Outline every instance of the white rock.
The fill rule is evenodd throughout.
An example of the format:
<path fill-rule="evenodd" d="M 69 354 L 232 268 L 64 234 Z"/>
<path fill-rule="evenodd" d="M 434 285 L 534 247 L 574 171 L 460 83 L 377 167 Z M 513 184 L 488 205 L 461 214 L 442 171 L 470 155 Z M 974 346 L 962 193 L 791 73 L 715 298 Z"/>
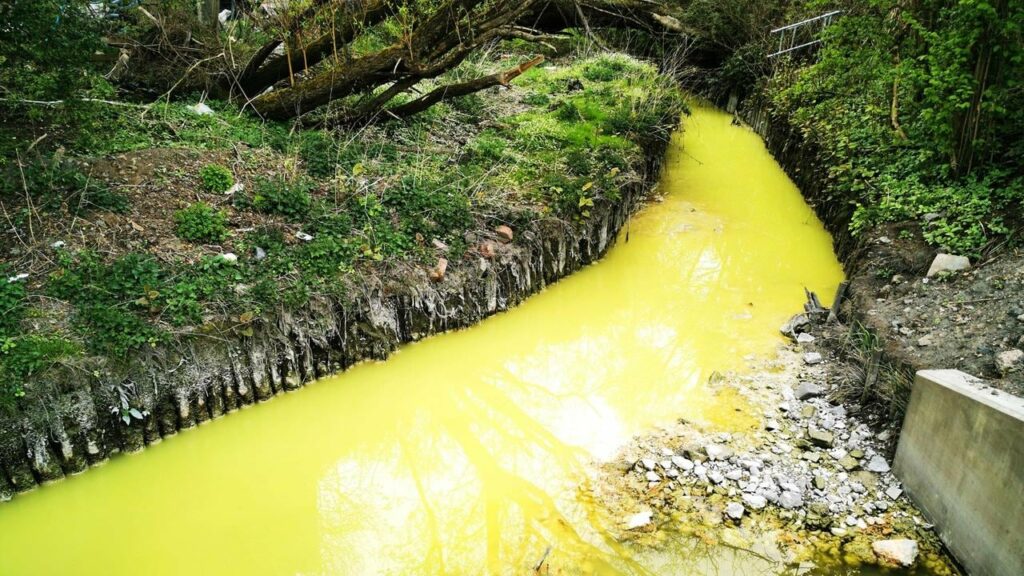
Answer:
<path fill-rule="evenodd" d="M 821 354 L 817 352 L 809 352 L 803 355 L 804 362 L 809 365 L 814 365 L 819 364 L 824 360 Z"/>
<path fill-rule="evenodd" d="M 1010 349 L 1012 350 L 1003 351 L 996 354 L 995 363 L 998 370 L 1004 377 L 1013 372 L 1017 372 L 1024 367 L 1024 351 L 1017 349 Z"/>
<path fill-rule="evenodd" d="M 64 240 L 60 240 L 53 242 L 51 245 L 52 248 L 57 249 L 63 248 L 66 244 Z"/>
<path fill-rule="evenodd" d="M 680 456 L 673 456 L 671 460 L 675 467 L 685 471 L 693 470 L 694 465 L 692 461 L 684 457 Z"/>
<path fill-rule="evenodd" d="M 900 488 L 895 486 L 888 488 L 885 492 L 886 496 L 893 500 L 897 500 L 901 496 L 903 492 Z"/>
<path fill-rule="evenodd" d="M 869 461 L 866 466 L 866 470 L 877 473 L 885 473 L 890 471 L 890 467 L 887 461 L 881 455 L 874 455 Z"/>
<path fill-rule="evenodd" d="M 234 184 L 225 191 L 225 195 L 231 195 L 240 192 L 244 191 L 245 187 L 243 183 L 237 182 Z"/>
<path fill-rule="evenodd" d="M 634 529 L 646 526 L 652 522 L 652 511 L 643 511 L 630 516 L 627 520 L 626 525 L 627 529 Z"/>
<path fill-rule="evenodd" d="M 797 337 L 796 342 L 800 344 L 806 344 L 813 343 L 816 339 L 814 336 L 808 333 L 800 333 Z"/>
<path fill-rule="evenodd" d="M 971 265 L 969 259 L 966 257 L 941 253 L 938 253 L 933 261 L 926 275 L 928 278 L 944 272 L 954 272 L 969 269 Z"/>
<path fill-rule="evenodd" d="M 758 494 L 744 494 L 742 498 L 745 504 L 753 509 L 758 510 L 765 508 L 767 504 L 767 500 L 765 497 Z"/>
<path fill-rule="evenodd" d="M 804 400 L 810 398 L 819 396 L 825 391 L 819 386 L 810 382 L 801 382 L 794 392 L 795 397 L 800 400 Z"/>
<path fill-rule="evenodd" d="M 918 545 L 916 541 L 909 539 L 897 539 L 895 540 L 887 540 L 877 541 L 872 544 L 872 548 L 876 555 L 882 559 L 899 565 L 905 567 L 910 567 L 915 563 L 918 553 Z"/>
<path fill-rule="evenodd" d="M 717 472 L 709 472 L 708 476 L 711 482 L 715 484 L 720 484 L 725 481 L 725 477 L 721 473 Z"/>
<path fill-rule="evenodd" d="M 238 257 L 236 254 L 228 252 L 229 253 L 224 253 L 220 255 L 221 259 L 229 263 L 237 263 Z"/>
<path fill-rule="evenodd" d="M 189 107 L 193 112 L 199 115 L 211 115 L 215 113 L 209 106 L 202 102 L 199 102 L 193 106 Z"/>
<path fill-rule="evenodd" d="M 673 468 L 673 463 L 669 460 L 662 460 L 658 463 L 660 467 L 666 470 Z"/>
<path fill-rule="evenodd" d="M 709 459 L 713 461 L 726 460 L 733 455 L 732 449 L 727 446 L 719 444 L 709 444 L 705 447 L 705 451 Z"/>
<path fill-rule="evenodd" d="M 652 471 L 656 468 L 656 462 L 652 459 L 645 458 L 640 460 L 640 462 L 644 469 Z"/>
<path fill-rule="evenodd" d="M 645 477 L 649 482 L 661 482 L 661 477 L 657 472 L 651 471 L 646 472 Z"/>
<path fill-rule="evenodd" d="M 790 509 L 797 508 L 803 505 L 803 500 L 801 495 L 795 491 L 786 490 L 779 496 L 779 505 L 786 509 Z"/>
<path fill-rule="evenodd" d="M 29 273 L 21 273 L 14 276 L 8 277 L 7 280 L 8 283 L 13 283 L 25 280 L 29 277 Z"/>
<path fill-rule="evenodd" d="M 296 231 L 295 237 L 300 240 L 308 242 L 309 241 L 313 240 L 313 236 L 301 231 L 297 232 Z"/>
<path fill-rule="evenodd" d="M 917 340 L 917 346 L 922 347 L 927 347 L 933 345 L 934 341 L 933 336 L 930 334 L 923 336 Z"/>
<path fill-rule="evenodd" d="M 731 502 L 726 507 L 726 515 L 732 519 L 739 520 L 744 515 L 745 511 L 744 507 L 741 503 Z"/>

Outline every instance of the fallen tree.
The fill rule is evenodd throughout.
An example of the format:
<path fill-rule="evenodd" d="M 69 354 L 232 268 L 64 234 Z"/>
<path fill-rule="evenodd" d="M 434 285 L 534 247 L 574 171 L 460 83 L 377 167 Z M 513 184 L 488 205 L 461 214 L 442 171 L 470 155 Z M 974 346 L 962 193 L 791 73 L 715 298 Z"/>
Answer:
<path fill-rule="evenodd" d="M 230 69 L 222 75 L 221 88 L 261 117 L 280 120 L 299 117 L 334 102 L 334 116 L 342 121 L 409 116 L 441 101 L 505 83 L 543 60 L 535 57 L 503 72 L 438 86 L 425 95 L 409 99 L 423 80 L 435 79 L 454 68 L 482 46 L 495 40 L 515 38 L 544 44 L 566 29 L 577 28 L 592 35 L 591 27 L 641 28 L 675 35 L 684 30 L 667 6 L 643 0 L 597 0 L 585 3 L 532 0 L 446 0 L 416 3 L 405 0 L 311 0 L 271 14 L 249 14 L 254 23 L 273 37 L 253 52 L 240 70 Z"/>

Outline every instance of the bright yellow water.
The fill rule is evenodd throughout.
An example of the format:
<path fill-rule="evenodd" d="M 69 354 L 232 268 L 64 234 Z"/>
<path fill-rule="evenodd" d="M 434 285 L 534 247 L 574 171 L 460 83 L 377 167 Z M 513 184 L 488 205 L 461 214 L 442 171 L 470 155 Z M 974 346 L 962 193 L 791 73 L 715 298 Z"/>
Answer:
<path fill-rule="evenodd" d="M 402 349 L 386 362 L 367 363 L 303 389 L 182 434 L 138 455 L 117 458 L 101 468 L 0 505 L 0 575 L 225 574 L 527 574 L 551 545 L 550 563 L 574 573 L 637 573 L 645 560 L 633 559 L 590 522 L 591 508 L 577 496 L 587 461 L 612 455 L 624 441 L 656 424 L 684 417 L 739 431 L 752 425 L 735 398 L 715 398 L 703 386 L 711 372 L 741 368 L 745 354 L 770 352 L 778 342 L 777 327 L 804 302 L 804 287 L 831 296 L 842 275 L 826 232 L 757 137 L 717 111 L 697 109 L 670 151 L 660 190 L 667 197 L 639 213 L 604 260 L 555 285 L 518 308 L 465 331 L 438 336 Z"/>

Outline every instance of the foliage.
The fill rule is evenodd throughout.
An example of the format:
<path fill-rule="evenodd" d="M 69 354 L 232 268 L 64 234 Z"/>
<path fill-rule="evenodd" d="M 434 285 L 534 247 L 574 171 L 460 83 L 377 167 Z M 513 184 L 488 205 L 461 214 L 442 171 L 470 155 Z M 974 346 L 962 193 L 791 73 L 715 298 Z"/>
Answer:
<path fill-rule="evenodd" d="M 220 194 L 226 192 L 234 183 L 234 177 L 231 171 L 227 168 L 218 164 L 210 164 L 203 167 L 200 171 L 200 178 L 203 188 L 206 192 Z"/>
<path fill-rule="evenodd" d="M 252 204 L 255 209 L 262 212 L 278 214 L 294 220 L 302 218 L 308 211 L 312 203 L 310 192 L 313 186 L 311 182 L 303 179 L 296 179 L 292 180 L 282 177 L 277 177 L 270 179 L 264 179 L 257 183 L 255 193 L 252 199 Z"/>
<path fill-rule="evenodd" d="M 60 253 L 60 267 L 53 273 L 47 286 L 48 295 L 68 301 L 74 305 L 75 311 L 72 322 L 88 335 L 87 344 L 94 352 L 111 354 L 120 357 L 144 345 L 154 345 L 164 338 L 164 334 L 141 316 L 150 310 L 150 303 L 159 296 L 158 289 L 164 276 L 164 269 L 152 256 L 131 253 L 107 264 L 95 253 L 86 251 L 78 254 L 77 258 L 67 253 Z"/>
<path fill-rule="evenodd" d="M 182 238 L 194 242 L 218 242 L 224 240 L 227 236 L 227 217 L 225 212 L 217 209 L 204 202 L 197 202 L 175 213 L 174 217 L 177 235 Z"/>
<path fill-rule="evenodd" d="M 16 198 L 27 194 L 31 200 L 31 209 L 54 213 L 64 210 L 75 217 L 89 210 L 105 210 L 123 214 L 130 211 L 130 203 L 127 197 L 112 190 L 104 183 L 82 172 L 73 163 L 57 158 L 36 158 L 31 161 L 17 162 L 0 181 L 0 197 Z M 28 219 L 31 215 L 28 211 L 18 215 L 18 219 Z"/>
<path fill-rule="evenodd" d="M 223 210 L 200 201 L 167 216 L 179 236 L 193 242 L 217 242 L 220 247 L 188 246 L 188 259 L 166 254 L 152 255 L 153 247 L 133 240 L 98 250 L 54 250 L 46 245 L 48 273 L 42 285 L 32 284 L 44 301 L 60 308 L 64 321 L 38 341 L 25 341 L 23 314 L 36 312 L 25 304 L 36 296 L 25 283 L 0 284 L 0 306 L 12 311 L 3 315 L 0 339 L 19 360 L 11 364 L 20 376 L 3 379 L 0 402 L 32 390 L 31 380 L 78 355 L 104 357 L 110 362 L 129 362 L 147 348 L 193 333 L 249 336 L 260 316 L 303 306 L 312 296 L 344 293 L 346 275 L 382 269 L 397 261 L 433 266 L 440 253 L 457 262 L 468 249 L 472 230 L 490 229 L 499 222 L 526 227 L 538 218 L 552 217 L 574 225 L 589 218 L 595 206 L 616 199 L 620 188 L 634 183 L 648 145 L 667 138 L 684 106 L 675 85 L 649 64 L 624 56 L 599 56 L 566 66 L 536 68 L 520 78 L 516 91 L 443 103 L 409 121 L 349 130 L 295 130 L 286 124 L 257 122 L 212 99 L 207 101 L 217 114 L 199 117 L 182 102 L 161 103 L 146 109 L 85 105 L 84 130 L 59 134 L 65 160 L 38 158 L 24 161 L 27 186 L 39 219 L 83 209 L 95 210 L 102 190 L 122 199 L 125 212 L 132 207 L 75 160 L 79 155 L 107 155 L 144 148 L 186 148 L 195 151 L 240 149 L 236 157 L 247 173 L 268 174 Z M 214 193 L 230 185 L 228 169 L 211 164 L 199 171 L 204 190 Z M 156 169 L 153 184 L 182 182 L 182 194 L 193 195 L 191 174 Z M 506 61 L 479 60 L 456 72 L 471 77 L 507 68 Z M 15 207 L 26 196 L 18 169 L 2 191 Z M 130 395 L 115 402 L 118 417 L 136 420 Z M 256 220 L 253 230 L 230 230 L 231 222 Z M 503 104 L 519 94 L 523 101 L 510 116 Z M 473 125 L 476 118 L 492 119 L 486 129 Z M 238 255 L 237 262 L 218 255 L 229 250 Z M 312 236 L 308 241 L 295 238 L 298 229 Z M 571 87 L 570 80 L 583 81 L 583 89 Z M 27 217 L 13 225 L 26 229 Z"/>
<path fill-rule="evenodd" d="M 786 116 L 819 151 L 828 168 L 829 187 L 857 207 L 850 227 L 856 233 L 881 222 L 905 219 L 921 219 L 926 239 L 949 250 L 972 255 L 1021 224 L 1018 213 L 1024 197 L 1024 118 L 1018 112 L 1024 105 L 1024 41 L 1024 8 L 1018 3 L 974 1 L 947 2 L 927 1 L 909 7 L 894 0 L 874 0 L 854 5 L 827 31 L 825 44 L 812 65 L 784 68 L 771 79 L 768 88 L 776 113 Z"/>
<path fill-rule="evenodd" d="M 35 0 L 7 2 L 0 4 L 0 76 L 0 85 L 7 96 L 36 99 L 55 99 L 68 97 L 92 82 L 92 66 L 91 57 L 100 47 L 101 21 L 90 13 L 90 3 L 85 0 Z"/>

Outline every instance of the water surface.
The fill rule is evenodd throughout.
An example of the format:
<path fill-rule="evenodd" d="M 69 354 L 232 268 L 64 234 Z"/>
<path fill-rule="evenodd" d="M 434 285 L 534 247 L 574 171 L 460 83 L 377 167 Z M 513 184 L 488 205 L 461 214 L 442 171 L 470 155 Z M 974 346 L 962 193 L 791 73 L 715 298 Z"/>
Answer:
<path fill-rule="evenodd" d="M 589 461 L 609 457 L 634 435 L 680 417 L 740 432 L 755 425 L 736 396 L 716 397 L 704 387 L 711 372 L 742 368 L 744 355 L 769 353 L 779 342 L 777 327 L 803 304 L 805 286 L 828 299 L 843 276 L 825 230 L 755 134 L 730 124 L 729 115 L 698 108 L 671 146 L 659 192 L 666 197 L 635 216 L 606 258 L 509 311 L 468 330 L 438 336 L 403 348 L 386 362 L 372 362 L 184 433 L 138 455 L 118 457 L 102 467 L 0 505 L 0 575 L 222 574 L 226 575 L 529 574 L 550 546 L 549 565 L 571 574 L 681 573 L 685 570 L 739 573 L 728 562 L 711 569 L 694 557 L 638 559 L 596 527 L 594 507 L 580 496 Z"/>

